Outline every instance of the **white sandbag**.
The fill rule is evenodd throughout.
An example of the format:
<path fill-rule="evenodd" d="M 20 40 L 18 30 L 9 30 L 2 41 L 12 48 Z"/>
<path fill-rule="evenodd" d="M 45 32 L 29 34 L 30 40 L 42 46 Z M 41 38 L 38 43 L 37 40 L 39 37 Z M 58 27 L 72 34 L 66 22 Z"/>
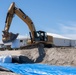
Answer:
<path fill-rule="evenodd" d="M 12 58 L 11 55 L 3 56 L 5 55 L 1 56 L 0 57 L 0 63 L 11 63 L 12 62 Z"/>

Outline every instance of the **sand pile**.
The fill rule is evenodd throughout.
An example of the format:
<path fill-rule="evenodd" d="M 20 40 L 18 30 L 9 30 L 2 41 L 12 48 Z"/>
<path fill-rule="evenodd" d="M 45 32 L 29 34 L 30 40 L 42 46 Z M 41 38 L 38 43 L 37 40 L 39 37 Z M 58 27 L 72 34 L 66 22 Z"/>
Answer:
<path fill-rule="evenodd" d="M 66 48 L 62 47 L 64 48 L 60 47 L 62 48 L 47 48 L 39 50 L 36 48 L 32 49 L 28 50 L 30 49 L 26 50 L 22 50 L 21 53 L 23 55 L 29 59 L 31 59 L 27 62 L 31 63 L 29 62 L 31 61 L 35 63 L 41 63 L 53 65 L 58 65 L 71 66 L 76 66 L 76 49 L 74 48 Z"/>

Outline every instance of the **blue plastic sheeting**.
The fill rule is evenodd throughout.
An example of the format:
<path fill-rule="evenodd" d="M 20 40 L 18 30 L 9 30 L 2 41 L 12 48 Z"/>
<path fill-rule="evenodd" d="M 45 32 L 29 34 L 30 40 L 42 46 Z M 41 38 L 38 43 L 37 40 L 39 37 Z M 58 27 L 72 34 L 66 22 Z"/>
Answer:
<path fill-rule="evenodd" d="M 1 66 L 10 70 L 16 73 L 23 75 L 76 75 L 76 68 L 74 67 L 69 67 L 57 66 L 53 66 L 41 64 L 19 64 L 5 63 L 0 63 L 0 67 Z"/>

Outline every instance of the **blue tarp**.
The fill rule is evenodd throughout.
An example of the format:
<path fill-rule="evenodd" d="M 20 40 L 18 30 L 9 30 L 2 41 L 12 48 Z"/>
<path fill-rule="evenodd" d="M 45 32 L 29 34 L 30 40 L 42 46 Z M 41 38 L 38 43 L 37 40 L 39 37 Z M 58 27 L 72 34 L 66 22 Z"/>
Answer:
<path fill-rule="evenodd" d="M 10 70 L 16 73 L 23 75 L 76 75 L 76 67 L 71 67 L 57 66 L 53 66 L 41 64 L 20 64 L 6 63 L 0 63 L 0 67 L 1 66 Z"/>

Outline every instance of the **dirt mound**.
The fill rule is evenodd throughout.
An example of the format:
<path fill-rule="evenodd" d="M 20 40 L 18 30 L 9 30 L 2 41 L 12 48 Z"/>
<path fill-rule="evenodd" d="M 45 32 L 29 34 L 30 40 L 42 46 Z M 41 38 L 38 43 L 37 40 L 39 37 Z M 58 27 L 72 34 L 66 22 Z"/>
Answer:
<path fill-rule="evenodd" d="M 72 66 L 76 66 L 76 49 L 74 48 L 66 48 L 68 47 L 64 48 L 60 47 L 61 48 L 48 48 L 40 49 L 36 48 L 32 49 L 24 50 L 21 51 L 21 55 L 25 57 L 22 59 L 22 58 L 20 59 L 25 60 L 24 63 L 31 63 L 31 62 L 34 63 L 41 63 L 53 65 L 61 65 Z M 27 58 L 27 59 L 26 60 L 26 58 Z M 28 61 L 28 59 L 29 59 L 29 60 Z M 28 62 L 26 62 L 26 61 L 27 61 Z"/>

